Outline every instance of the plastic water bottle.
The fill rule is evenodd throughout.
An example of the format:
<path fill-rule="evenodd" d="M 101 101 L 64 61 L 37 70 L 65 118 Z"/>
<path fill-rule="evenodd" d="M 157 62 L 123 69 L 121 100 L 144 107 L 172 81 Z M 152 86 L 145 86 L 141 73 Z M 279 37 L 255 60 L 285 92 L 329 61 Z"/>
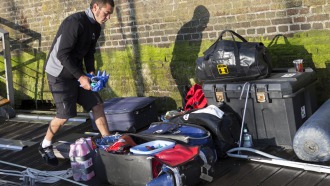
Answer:
<path fill-rule="evenodd" d="M 91 139 L 87 139 L 85 140 L 81 138 L 76 141 L 75 144 L 71 144 L 70 146 L 70 150 L 69 154 L 71 161 L 71 165 L 73 172 L 73 177 L 75 181 L 87 181 L 91 179 L 95 174 L 93 170 L 89 172 L 87 172 L 88 168 L 92 166 L 93 166 L 92 158 L 84 159 L 84 157 L 91 153 L 93 153 L 89 150 L 92 149 L 92 145 Z M 89 145 L 91 148 L 88 148 Z"/>
<path fill-rule="evenodd" d="M 74 144 L 70 144 L 70 150 L 69 152 L 70 162 L 73 174 L 73 177 L 75 181 L 79 181 L 81 178 L 80 164 L 79 163 L 75 161 L 75 157 L 77 157 L 76 154 L 76 145 Z"/>
<path fill-rule="evenodd" d="M 248 148 L 253 147 L 252 135 L 248 133 L 247 129 L 245 128 L 244 127 L 243 134 L 243 147 L 247 147 Z"/>

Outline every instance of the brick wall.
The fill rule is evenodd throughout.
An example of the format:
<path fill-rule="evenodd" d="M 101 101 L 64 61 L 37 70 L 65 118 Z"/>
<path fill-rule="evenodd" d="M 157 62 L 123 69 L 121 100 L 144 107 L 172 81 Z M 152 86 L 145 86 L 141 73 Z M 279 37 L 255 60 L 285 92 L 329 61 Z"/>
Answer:
<path fill-rule="evenodd" d="M 185 0 L 165 0 L 161 1 L 155 0 L 117 0 L 115 11 L 110 21 L 105 27 L 103 37 L 99 40 L 100 48 L 113 48 L 117 49 L 135 43 L 153 45 L 159 47 L 163 47 L 172 44 L 175 40 L 178 32 L 183 25 L 187 26 L 181 35 L 183 39 L 197 40 L 203 38 L 203 40 L 213 40 L 217 38 L 219 31 L 226 29 L 231 29 L 236 31 L 244 37 L 249 37 L 272 36 L 279 33 L 288 34 L 315 29 L 330 29 L 329 15 L 330 11 L 330 5 L 328 0 L 243 0 L 236 1 L 214 0 L 197 1 Z M 4 0 L 0 2 L 1 28 L 8 30 L 13 38 L 19 40 L 29 39 L 32 37 L 41 39 L 41 50 L 47 53 L 59 25 L 64 18 L 77 11 L 84 11 L 89 5 L 89 1 L 85 0 L 56 1 L 44 0 L 37 1 L 19 0 Z M 207 26 L 202 33 L 197 30 L 200 24 L 206 24 Z M 28 43 L 34 47 L 39 47 L 37 41 Z M 191 25 L 185 25 L 188 21 Z"/>
<path fill-rule="evenodd" d="M 180 106 L 181 95 L 184 85 L 194 84 L 194 64 L 196 59 L 219 36 L 219 32 L 225 29 L 231 29 L 251 40 L 258 40 L 268 44 L 276 34 L 285 34 L 291 43 L 305 47 L 308 53 L 314 56 L 309 60 L 320 73 L 325 82 L 327 82 L 327 63 L 330 59 L 327 55 L 327 34 L 330 27 L 329 15 L 330 11 L 330 0 L 237 0 L 233 1 L 223 0 L 205 0 L 201 1 L 189 0 L 117 0 L 114 13 L 102 31 L 102 35 L 98 42 L 97 67 L 112 72 L 110 87 L 106 92 L 101 92 L 105 99 L 112 96 L 126 96 L 133 95 L 162 97 L 166 100 L 173 99 L 169 107 Z M 83 11 L 90 5 L 88 0 L 41 0 L 37 1 L 25 0 L 1 0 L 0 5 L 0 27 L 10 32 L 11 41 L 13 49 L 12 54 L 18 58 L 14 61 L 15 79 L 18 99 L 51 99 L 44 82 L 44 75 L 42 71 L 42 66 L 59 25 L 64 18 L 77 11 Z M 314 43 L 315 38 L 325 38 L 321 41 Z M 36 85 L 36 90 L 25 85 Z M 324 94 L 321 98 L 326 99 L 328 95 Z M 315 52 L 315 47 L 323 49 Z M 308 34 L 311 30 L 314 34 Z M 4 71 L 0 71 L 1 76 Z"/>

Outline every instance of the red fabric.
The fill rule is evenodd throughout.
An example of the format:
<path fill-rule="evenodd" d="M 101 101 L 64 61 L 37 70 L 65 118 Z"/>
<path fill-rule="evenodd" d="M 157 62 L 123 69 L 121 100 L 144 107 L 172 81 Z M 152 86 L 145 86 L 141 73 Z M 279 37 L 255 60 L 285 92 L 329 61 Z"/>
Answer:
<path fill-rule="evenodd" d="M 186 100 L 186 104 L 184 108 L 185 111 L 193 109 L 197 109 L 206 107 L 207 103 L 207 99 L 205 98 L 204 93 L 202 89 L 201 85 L 196 84 L 192 86 L 187 93 L 185 100 Z"/>
<path fill-rule="evenodd" d="M 180 144 L 176 144 L 173 148 L 164 150 L 159 153 L 155 154 L 155 158 L 159 160 L 161 162 L 172 167 L 174 167 L 189 161 L 191 160 L 199 154 L 199 146 L 184 146 Z"/>
<path fill-rule="evenodd" d="M 159 174 L 161 172 L 162 166 L 163 164 L 157 160 L 156 159 L 152 159 L 152 170 L 153 178 L 156 178 Z"/>
<path fill-rule="evenodd" d="M 114 143 L 105 150 L 108 152 L 120 154 L 125 154 L 129 152 L 129 148 L 132 147 L 128 144 L 126 142 L 124 139 L 120 139 Z"/>

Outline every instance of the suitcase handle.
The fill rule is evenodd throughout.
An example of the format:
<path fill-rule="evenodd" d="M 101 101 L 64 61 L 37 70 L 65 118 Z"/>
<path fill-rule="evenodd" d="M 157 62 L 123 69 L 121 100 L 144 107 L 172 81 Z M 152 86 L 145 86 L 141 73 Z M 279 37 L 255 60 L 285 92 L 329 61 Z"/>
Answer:
<path fill-rule="evenodd" d="M 134 113 L 138 115 L 140 113 L 146 111 L 144 110 L 152 109 L 152 104 L 148 105 L 150 104 L 144 106 L 136 109 L 138 109 L 138 110 L 134 112 Z"/>

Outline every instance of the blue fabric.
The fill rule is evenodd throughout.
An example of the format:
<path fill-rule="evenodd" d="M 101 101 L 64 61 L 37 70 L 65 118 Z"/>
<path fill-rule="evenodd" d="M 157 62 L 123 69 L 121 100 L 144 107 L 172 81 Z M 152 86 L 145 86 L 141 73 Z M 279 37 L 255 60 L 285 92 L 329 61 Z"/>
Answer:
<path fill-rule="evenodd" d="M 99 70 L 96 76 L 94 76 L 90 74 L 86 74 L 86 76 L 87 76 L 91 79 L 91 83 L 92 91 L 97 92 L 101 90 L 106 87 L 109 77 L 109 74 L 106 74 L 106 71 L 103 71 L 102 76 L 100 71 Z"/>

